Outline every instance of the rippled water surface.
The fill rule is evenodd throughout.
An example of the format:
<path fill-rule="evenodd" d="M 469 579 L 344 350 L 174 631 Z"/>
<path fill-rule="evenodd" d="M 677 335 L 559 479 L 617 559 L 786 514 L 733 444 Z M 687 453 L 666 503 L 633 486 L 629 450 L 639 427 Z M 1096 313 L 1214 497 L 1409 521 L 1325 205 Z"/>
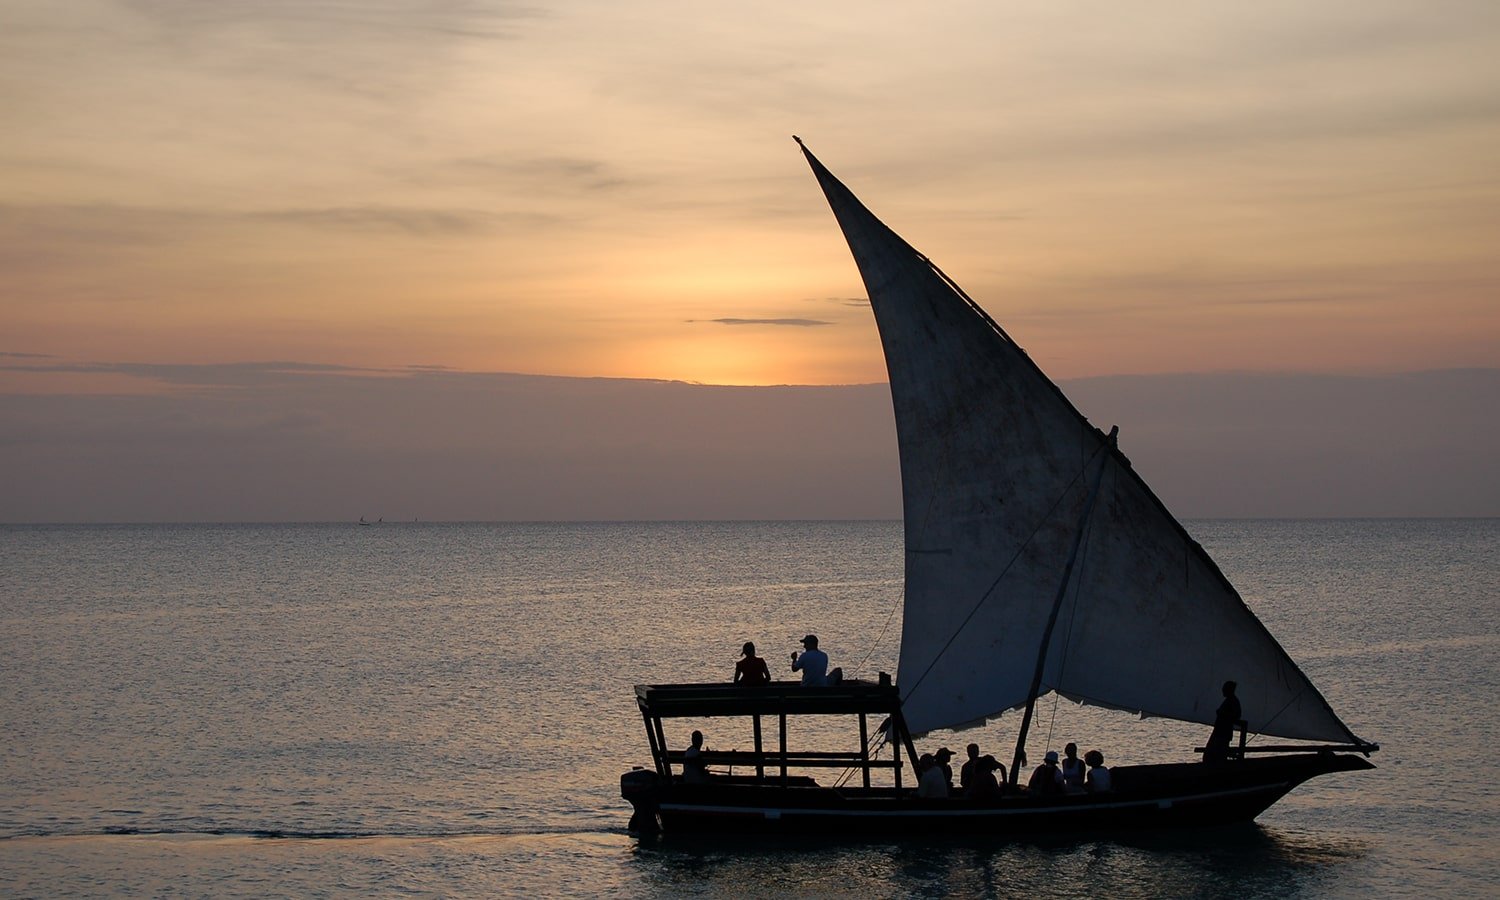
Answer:
<path fill-rule="evenodd" d="M 624 831 L 630 808 L 618 796 L 618 774 L 649 759 L 630 687 L 636 682 L 728 679 L 740 642 L 755 639 L 775 668 L 810 630 L 850 675 L 894 671 L 899 622 L 901 540 L 899 523 L 781 523 L 0 527 L 0 714 L 7 736 L 0 762 L 0 894 L 268 895 L 432 894 L 811 895 L 913 896 L 966 895 L 1225 896 L 1500 895 L 1500 794 L 1484 760 L 1500 732 L 1500 520 L 1192 521 L 1190 529 L 1355 732 L 1382 744 L 1375 771 L 1332 776 L 1307 783 L 1246 829 L 1111 840 L 770 843 L 635 838 Z M 1071 741 L 1106 748 L 1115 764 L 1189 758 L 1204 729 L 1048 701 L 1040 706 L 1030 751 Z M 1007 757 L 1016 716 L 931 743 L 980 742 Z M 745 739 L 724 723 L 708 745 L 726 749 Z"/>

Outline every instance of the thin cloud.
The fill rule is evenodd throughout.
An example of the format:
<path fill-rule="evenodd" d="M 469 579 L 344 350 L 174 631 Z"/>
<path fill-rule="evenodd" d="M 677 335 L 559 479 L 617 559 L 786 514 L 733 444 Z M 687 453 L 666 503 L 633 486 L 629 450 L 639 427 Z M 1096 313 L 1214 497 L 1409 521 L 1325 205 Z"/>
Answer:
<path fill-rule="evenodd" d="M 280 361 L 206 364 L 87 362 L 44 364 L 0 364 L 0 371 L 52 374 L 117 375 L 179 386 L 200 387 L 239 387 L 280 384 L 316 376 L 390 374 L 391 370 L 339 365 Z"/>
<path fill-rule="evenodd" d="M 647 184 L 644 180 L 625 177 L 603 160 L 577 157 L 556 156 L 514 160 L 495 158 L 468 158 L 455 160 L 438 170 L 436 180 L 448 183 L 473 184 L 481 185 L 498 182 L 506 185 L 521 184 L 533 192 L 539 185 L 590 192 L 602 192 Z M 417 180 L 434 180 L 432 169 L 421 172 Z"/>
<path fill-rule="evenodd" d="M 503 39 L 517 36 L 506 24 L 516 20 L 541 17 L 545 14 L 536 7 L 492 3 L 482 6 L 449 0 L 366 0 L 360 4 L 248 0 L 216 0 L 212 4 L 188 0 L 134 0 L 129 4 L 137 13 L 174 32 L 216 30 L 239 36 L 249 26 L 289 43 L 304 43 L 336 33 L 340 38 L 370 41 L 401 35 L 426 35 L 439 38 Z"/>
<path fill-rule="evenodd" d="M 470 235 L 483 233 L 501 226 L 512 225 L 535 227 L 554 224 L 557 217 L 532 213 L 510 213 L 502 214 L 471 210 L 431 208 L 423 209 L 371 206 L 367 207 L 341 207 L 318 209 L 290 209 L 252 213 L 249 218 L 272 222 L 338 230 L 391 231 L 420 236 Z"/>
<path fill-rule="evenodd" d="M 729 318 L 725 317 L 706 320 L 686 320 L 690 323 L 706 322 L 732 326 L 763 325 L 797 327 L 814 327 L 831 325 L 831 322 L 813 319 L 791 318 Z"/>

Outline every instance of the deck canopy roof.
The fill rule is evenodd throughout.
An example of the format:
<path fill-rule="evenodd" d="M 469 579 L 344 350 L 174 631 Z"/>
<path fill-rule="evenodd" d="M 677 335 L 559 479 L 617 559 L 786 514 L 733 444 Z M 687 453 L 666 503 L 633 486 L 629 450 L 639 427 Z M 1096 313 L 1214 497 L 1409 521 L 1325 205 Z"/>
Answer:
<path fill-rule="evenodd" d="M 722 683 L 650 685 L 636 685 L 638 706 L 646 716 L 656 718 L 708 717 L 721 716 L 876 714 L 889 716 L 897 712 L 900 706 L 899 692 L 893 685 L 851 680 L 835 686 L 821 687 L 805 687 L 795 681 L 777 682 L 765 686 L 745 687 Z"/>

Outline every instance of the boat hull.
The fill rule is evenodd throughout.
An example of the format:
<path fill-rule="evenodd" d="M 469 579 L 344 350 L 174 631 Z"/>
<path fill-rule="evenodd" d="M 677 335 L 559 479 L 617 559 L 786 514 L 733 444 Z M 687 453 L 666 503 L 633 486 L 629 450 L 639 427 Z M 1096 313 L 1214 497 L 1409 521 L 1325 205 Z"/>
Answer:
<path fill-rule="evenodd" d="M 692 784 L 640 785 L 623 793 L 637 806 L 632 826 L 642 832 L 658 827 L 670 833 L 753 832 L 779 834 L 824 833 L 910 835 L 941 833 L 1028 834 L 1089 831 L 1116 832 L 1146 828 L 1178 828 L 1222 825 L 1250 821 L 1306 779 L 1331 772 L 1374 768 L 1366 759 L 1350 754 L 1320 753 L 1236 761 L 1215 765 L 1195 763 L 1113 768 L 1116 791 L 1045 798 L 1018 794 L 987 803 L 966 799 L 922 799 L 906 793 L 747 783 Z"/>

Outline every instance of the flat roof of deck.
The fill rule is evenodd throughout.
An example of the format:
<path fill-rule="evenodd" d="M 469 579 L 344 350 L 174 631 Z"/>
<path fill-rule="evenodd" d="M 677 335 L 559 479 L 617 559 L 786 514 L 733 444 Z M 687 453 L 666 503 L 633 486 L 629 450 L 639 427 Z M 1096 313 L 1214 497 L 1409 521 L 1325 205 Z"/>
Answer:
<path fill-rule="evenodd" d="M 895 685 L 850 680 L 834 686 L 806 687 L 795 681 L 776 682 L 763 686 L 747 687 L 721 683 L 635 685 L 638 703 L 647 715 L 663 718 L 770 715 L 854 714 L 861 713 L 889 715 L 899 709 L 899 693 Z"/>

